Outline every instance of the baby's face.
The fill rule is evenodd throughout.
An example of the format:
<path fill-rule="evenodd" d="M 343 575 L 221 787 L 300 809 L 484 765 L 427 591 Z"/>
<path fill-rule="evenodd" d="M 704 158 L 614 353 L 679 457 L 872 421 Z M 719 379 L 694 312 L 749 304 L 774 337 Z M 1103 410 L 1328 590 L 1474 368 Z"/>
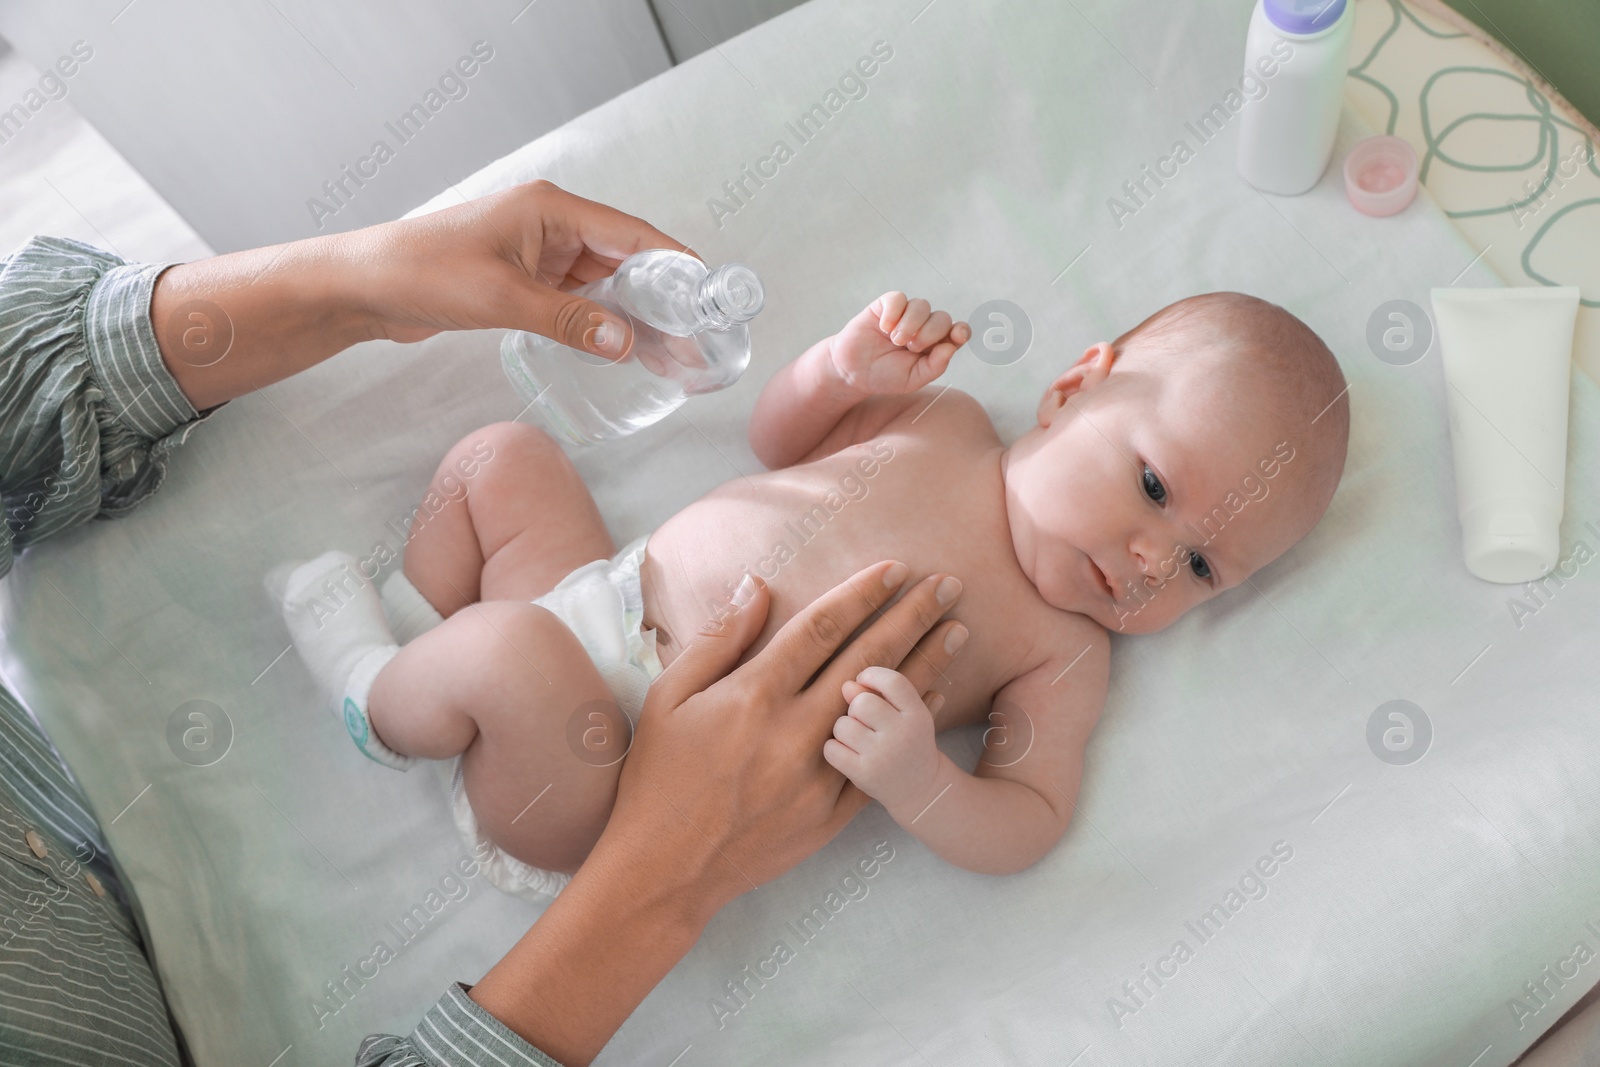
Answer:
<path fill-rule="evenodd" d="M 1202 384 L 1113 369 L 1110 345 L 1098 345 L 1052 386 L 1039 407 L 1039 423 L 1012 446 L 1004 460 L 1008 519 L 1019 564 L 1045 600 L 1056 608 L 1082 613 L 1121 633 L 1150 633 L 1164 628 L 1193 606 L 1241 583 L 1297 540 L 1290 493 L 1280 491 L 1296 473 L 1293 443 L 1271 440 L 1255 404 L 1223 397 Z"/>

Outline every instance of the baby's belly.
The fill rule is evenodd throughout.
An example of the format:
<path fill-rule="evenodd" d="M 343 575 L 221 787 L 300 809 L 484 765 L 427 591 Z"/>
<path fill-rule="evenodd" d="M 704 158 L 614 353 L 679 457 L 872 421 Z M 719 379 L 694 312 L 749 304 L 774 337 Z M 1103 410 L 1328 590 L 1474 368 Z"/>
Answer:
<path fill-rule="evenodd" d="M 677 514 L 649 537 L 645 567 L 645 625 L 654 625 L 665 664 L 708 622 L 726 611 L 729 599 L 747 572 L 763 578 L 772 594 L 766 627 L 746 657 L 755 653 L 794 613 L 873 560 L 901 557 L 905 548 L 880 532 L 863 543 L 863 524 L 843 514 L 853 503 L 847 501 L 837 514 L 816 503 L 814 493 L 787 493 L 769 484 L 760 491 L 741 492 L 746 486 L 726 486 Z"/>
<path fill-rule="evenodd" d="M 1026 668 L 1020 661 L 1029 654 L 1018 639 L 1020 606 L 1039 598 L 1017 568 L 1002 529 L 974 528 L 971 507 L 954 512 L 948 524 L 929 514 L 925 481 L 884 475 L 838 485 L 834 476 L 850 467 L 844 463 L 823 472 L 790 468 L 728 483 L 672 517 L 649 537 L 643 570 L 645 625 L 657 630 L 657 647 L 664 666 L 710 621 L 727 610 L 728 599 L 746 572 L 762 577 L 772 594 L 767 623 L 743 658 L 751 658 L 794 615 L 862 568 L 884 559 L 899 559 L 910 568 L 912 582 L 940 570 L 958 575 L 965 585 L 963 599 L 949 615 L 965 623 L 973 635 L 952 671 L 941 726 L 982 720 L 994 690 Z"/>

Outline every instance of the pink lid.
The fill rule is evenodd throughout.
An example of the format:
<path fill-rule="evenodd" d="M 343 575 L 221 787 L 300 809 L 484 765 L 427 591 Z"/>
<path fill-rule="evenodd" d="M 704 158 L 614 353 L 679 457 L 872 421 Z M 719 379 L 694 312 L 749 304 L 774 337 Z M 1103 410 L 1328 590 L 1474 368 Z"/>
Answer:
<path fill-rule="evenodd" d="M 1379 135 L 1363 139 L 1354 145 L 1344 163 L 1345 186 L 1349 200 L 1358 211 L 1370 216 L 1380 217 L 1393 215 L 1404 209 L 1414 198 L 1417 186 L 1418 166 L 1416 152 L 1406 140 L 1392 135 Z"/>

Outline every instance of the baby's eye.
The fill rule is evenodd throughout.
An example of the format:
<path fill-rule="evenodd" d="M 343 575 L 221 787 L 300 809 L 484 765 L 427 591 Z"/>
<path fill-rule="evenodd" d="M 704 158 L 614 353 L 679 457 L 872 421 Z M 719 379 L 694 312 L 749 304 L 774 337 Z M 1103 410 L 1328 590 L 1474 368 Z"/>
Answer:
<path fill-rule="evenodd" d="M 1167 494 L 1164 487 L 1151 469 L 1145 465 L 1142 472 L 1142 481 L 1144 491 L 1149 498 L 1158 503 L 1163 503 Z"/>
<path fill-rule="evenodd" d="M 1197 577 L 1206 580 L 1211 579 L 1211 572 L 1209 566 L 1203 558 L 1199 554 L 1191 552 L 1189 561 L 1191 568 Z"/>

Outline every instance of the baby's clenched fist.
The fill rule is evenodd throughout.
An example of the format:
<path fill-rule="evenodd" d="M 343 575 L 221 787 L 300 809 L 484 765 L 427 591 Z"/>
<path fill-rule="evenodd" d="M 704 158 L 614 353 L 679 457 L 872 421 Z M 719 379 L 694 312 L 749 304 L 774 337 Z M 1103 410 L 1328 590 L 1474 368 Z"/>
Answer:
<path fill-rule="evenodd" d="M 935 743 L 934 715 L 910 681 L 901 673 L 882 666 L 871 666 L 859 673 L 854 682 L 844 683 L 849 712 L 835 721 L 833 737 L 824 743 L 824 758 L 863 791 L 892 811 L 918 801 L 925 804 L 938 773 L 939 753 Z"/>
<path fill-rule="evenodd" d="M 852 319 L 843 330 L 830 339 L 829 351 L 832 368 L 842 384 L 864 395 L 894 395 L 914 392 L 938 378 L 946 369 L 956 350 L 968 341 L 972 332 L 965 322 L 953 322 L 947 311 L 933 311 L 926 299 L 908 299 L 904 293 L 895 290 L 880 297 Z"/>

